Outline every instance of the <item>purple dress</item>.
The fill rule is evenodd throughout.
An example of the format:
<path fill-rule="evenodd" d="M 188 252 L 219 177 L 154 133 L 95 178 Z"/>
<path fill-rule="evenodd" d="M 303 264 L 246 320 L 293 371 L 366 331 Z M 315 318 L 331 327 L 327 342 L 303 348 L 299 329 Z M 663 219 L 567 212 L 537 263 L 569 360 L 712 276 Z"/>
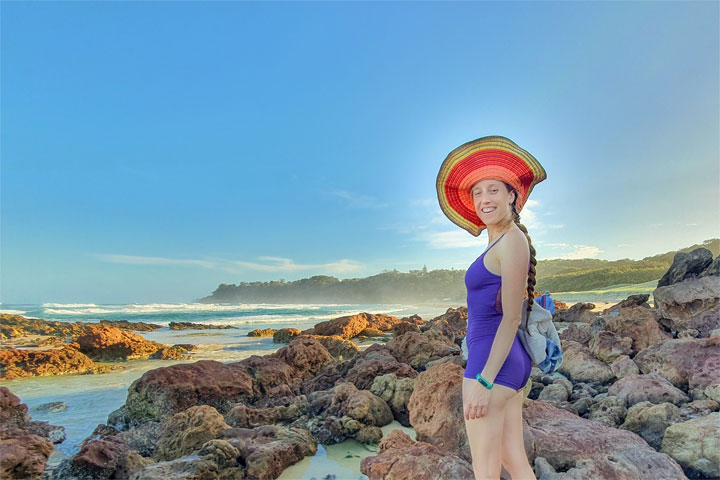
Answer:
<path fill-rule="evenodd" d="M 465 282 L 467 290 L 468 324 L 466 336 L 466 342 L 468 350 L 468 359 L 464 374 L 465 378 L 476 380 L 476 375 L 482 372 L 488 359 L 495 336 L 503 316 L 501 297 L 501 277 L 487 270 L 483 260 L 487 252 L 504 236 L 505 232 L 468 268 L 465 277 Z M 517 334 L 507 357 L 493 383 L 506 386 L 517 391 L 524 387 L 529 378 L 532 365 L 531 360 L 524 348 Z"/>

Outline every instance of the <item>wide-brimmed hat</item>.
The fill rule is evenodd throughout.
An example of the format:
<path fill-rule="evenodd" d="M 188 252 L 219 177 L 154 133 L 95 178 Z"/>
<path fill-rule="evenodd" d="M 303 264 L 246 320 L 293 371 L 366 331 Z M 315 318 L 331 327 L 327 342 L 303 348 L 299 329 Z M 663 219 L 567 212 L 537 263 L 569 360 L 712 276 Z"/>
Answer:
<path fill-rule="evenodd" d="M 497 179 L 505 182 L 517 191 L 516 209 L 519 214 L 529 195 L 536 184 L 546 179 L 547 175 L 543 167 L 532 155 L 509 139 L 501 136 L 487 136 L 466 143 L 451 151 L 442 164 L 437 177 L 437 191 L 440 207 L 450 220 L 476 237 L 487 227 L 476 213 L 470 190 L 475 183 L 487 179 Z"/>

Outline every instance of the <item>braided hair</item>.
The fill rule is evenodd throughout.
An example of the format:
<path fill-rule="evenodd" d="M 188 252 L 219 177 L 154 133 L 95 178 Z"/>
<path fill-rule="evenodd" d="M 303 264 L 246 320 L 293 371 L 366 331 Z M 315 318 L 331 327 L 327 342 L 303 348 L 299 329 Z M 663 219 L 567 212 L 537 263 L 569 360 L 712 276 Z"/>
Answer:
<path fill-rule="evenodd" d="M 513 192 L 515 193 L 512 205 L 512 220 L 525 235 L 528 241 L 530 252 L 530 269 L 528 274 L 527 287 L 527 294 L 528 300 L 527 309 L 527 313 L 524 326 L 525 331 L 529 333 L 528 328 L 528 322 L 529 316 L 534 300 L 534 287 L 536 283 L 536 251 L 533 245 L 527 229 L 520 221 L 520 216 L 516 208 L 516 203 L 518 196 L 517 191 L 505 182 L 503 182 L 509 192 Z"/>

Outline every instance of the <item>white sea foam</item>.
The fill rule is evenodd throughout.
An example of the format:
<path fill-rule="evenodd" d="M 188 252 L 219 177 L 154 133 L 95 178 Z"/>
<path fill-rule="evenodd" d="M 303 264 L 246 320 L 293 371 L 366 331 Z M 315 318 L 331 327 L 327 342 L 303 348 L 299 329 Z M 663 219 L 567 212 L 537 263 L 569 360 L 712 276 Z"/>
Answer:
<path fill-rule="evenodd" d="M 0 310 L 0 313 L 4 314 L 17 315 L 22 315 L 26 313 L 25 311 L 17 310 L 13 310 L 7 309 L 9 310 Z"/>
<path fill-rule="evenodd" d="M 46 308 L 48 307 L 50 308 L 61 307 L 59 308 L 70 307 L 95 307 L 98 305 L 96 304 L 73 304 L 53 303 L 43 303 L 42 306 Z"/>

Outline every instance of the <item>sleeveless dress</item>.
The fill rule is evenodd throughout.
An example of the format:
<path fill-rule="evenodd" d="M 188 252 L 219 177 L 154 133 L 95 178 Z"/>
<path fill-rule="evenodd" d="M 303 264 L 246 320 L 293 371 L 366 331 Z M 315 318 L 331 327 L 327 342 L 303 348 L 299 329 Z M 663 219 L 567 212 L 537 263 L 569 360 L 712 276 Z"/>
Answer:
<path fill-rule="evenodd" d="M 495 336 L 503 316 L 501 297 L 501 277 L 487 270 L 483 260 L 487 252 L 504 236 L 505 232 L 468 268 L 465 277 L 465 283 L 467 290 L 468 322 L 466 337 L 466 342 L 468 350 L 468 359 L 464 374 L 464 378 L 476 380 L 476 375 L 482 372 L 488 359 Z M 507 357 L 493 383 L 503 385 L 517 391 L 523 388 L 529 379 L 532 365 L 531 360 L 524 348 L 517 334 Z"/>

